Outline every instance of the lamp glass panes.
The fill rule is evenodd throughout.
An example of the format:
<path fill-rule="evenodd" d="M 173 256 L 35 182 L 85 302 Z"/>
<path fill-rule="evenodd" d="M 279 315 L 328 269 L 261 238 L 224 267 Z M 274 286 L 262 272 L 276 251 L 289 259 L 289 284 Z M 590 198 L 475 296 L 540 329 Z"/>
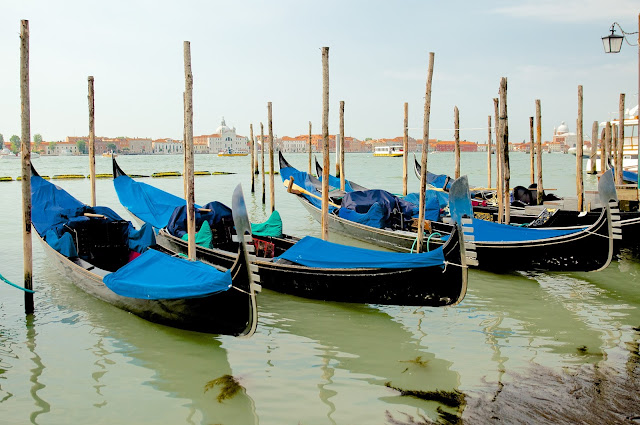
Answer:
<path fill-rule="evenodd" d="M 615 34 L 612 28 L 611 34 L 607 36 L 602 38 L 605 53 L 618 53 L 620 52 L 623 40 L 623 36 Z"/>

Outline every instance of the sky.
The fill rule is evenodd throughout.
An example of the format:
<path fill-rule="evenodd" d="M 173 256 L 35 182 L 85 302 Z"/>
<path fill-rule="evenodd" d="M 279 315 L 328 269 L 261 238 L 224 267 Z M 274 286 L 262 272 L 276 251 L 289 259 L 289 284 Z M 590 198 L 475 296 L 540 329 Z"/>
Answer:
<path fill-rule="evenodd" d="M 460 139 L 487 143 L 487 117 L 493 114 L 493 97 L 497 97 L 501 77 L 507 77 L 510 142 L 529 141 L 529 116 L 535 116 L 535 99 L 541 100 L 543 140 L 551 140 L 554 128 L 565 122 L 574 133 L 578 114 L 578 85 L 584 86 L 584 137 L 590 138 L 592 123 L 616 117 L 620 93 L 625 93 L 627 109 L 638 104 L 639 47 L 624 44 L 619 54 L 604 54 L 601 39 L 617 21 L 625 32 L 638 32 L 639 2 L 630 0 L 510 0 L 488 1 L 473 0 L 335 1 L 282 0 L 200 1 L 129 0 L 92 1 L 0 0 L 0 132 L 7 141 L 14 134 L 21 135 L 19 71 L 21 18 L 30 20 L 30 70 L 31 134 L 40 133 L 45 141 L 63 140 L 67 136 L 88 135 L 87 76 L 95 77 L 95 123 L 97 136 L 183 139 L 184 41 L 190 41 L 194 82 L 194 135 L 213 134 L 223 118 L 242 135 L 248 135 L 250 123 L 258 134 L 261 121 L 267 134 L 267 102 L 273 103 L 273 130 L 276 137 L 306 134 L 311 120 L 314 134 L 322 132 L 322 76 L 321 47 L 329 46 L 330 86 L 329 133 L 334 134 L 339 130 L 338 102 L 345 101 L 345 135 L 358 138 L 391 138 L 403 135 L 404 103 L 409 103 L 409 135 L 421 140 L 429 51 L 435 53 L 429 138 L 453 140 L 454 106 L 460 110 Z M 637 44 L 636 33 L 628 41 Z"/>

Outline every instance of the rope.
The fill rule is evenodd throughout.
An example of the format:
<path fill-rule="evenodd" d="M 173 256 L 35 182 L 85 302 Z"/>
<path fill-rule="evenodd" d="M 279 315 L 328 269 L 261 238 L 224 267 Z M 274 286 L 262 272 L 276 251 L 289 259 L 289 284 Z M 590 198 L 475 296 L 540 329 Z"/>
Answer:
<path fill-rule="evenodd" d="M 455 263 L 450 263 L 452 262 L 445 261 L 445 269 L 446 271 L 446 266 L 450 264 L 450 265 L 463 268 L 469 268 L 467 267 L 469 266 Z"/>
<path fill-rule="evenodd" d="M 25 292 L 31 293 L 35 293 L 35 291 L 28 289 L 22 287 L 12 283 L 3 276 L 0 273 L 0 280 L 4 281 L 6 283 L 11 286 L 21 290 Z"/>
<path fill-rule="evenodd" d="M 441 234 L 437 232 L 432 232 L 427 239 L 426 247 L 426 251 L 424 252 L 428 252 L 429 250 L 429 242 L 432 236 L 436 235 L 440 237 L 442 236 Z M 417 242 L 418 237 L 417 235 L 413 242 L 410 252 L 411 253 L 413 253 L 414 248 Z"/>

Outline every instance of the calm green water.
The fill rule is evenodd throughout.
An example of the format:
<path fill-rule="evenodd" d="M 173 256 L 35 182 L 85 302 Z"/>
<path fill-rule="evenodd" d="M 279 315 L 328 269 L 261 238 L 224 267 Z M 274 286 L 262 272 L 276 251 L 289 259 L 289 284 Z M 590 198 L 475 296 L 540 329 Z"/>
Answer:
<path fill-rule="evenodd" d="M 640 339 L 640 263 L 627 253 L 602 273 L 509 274 L 499 275 L 471 270 L 468 295 L 459 306 L 448 308 L 416 308 L 317 302 L 264 290 L 259 296 L 259 325 L 256 335 L 247 340 L 192 333 L 152 324 L 91 298 L 74 287 L 45 258 L 39 242 L 34 242 L 34 277 L 36 312 L 33 318 L 24 318 L 22 292 L 0 283 L 0 424 L 136 423 L 141 424 L 411 424 L 442 420 L 442 412 L 461 413 L 467 423 L 575 423 L 634 422 L 633 415 L 640 415 L 638 343 Z M 196 177 L 196 202 L 216 200 L 229 204 L 235 184 L 242 183 L 252 220 L 263 221 L 269 208 L 261 204 L 261 181 L 256 183 L 257 195 L 250 194 L 249 157 L 227 158 L 205 155 L 196 157 L 196 170 L 233 171 L 235 175 Z M 0 273 L 14 282 L 21 283 L 22 259 L 20 183 L 0 183 Z M 402 189 L 402 160 L 361 154 L 346 155 L 347 176 L 357 182 L 398 192 Z M 275 176 L 276 202 L 288 234 L 319 236 L 319 226 Z M 557 188 L 560 195 L 574 195 L 575 156 L 551 154 L 545 156 L 544 185 Z M 181 156 L 133 156 L 117 158 L 125 171 L 138 174 L 182 169 Z M 41 174 L 88 173 L 87 157 L 35 158 L 34 165 Z M 387 385 L 413 391 L 461 391 L 467 401 L 457 409 L 435 401 L 405 396 Z M 486 154 L 463 154 L 462 168 L 473 184 L 486 185 Z M 245 390 L 219 403 L 220 386 L 204 391 L 208 382 L 227 374 L 235 376 Z M 124 217 L 130 218 L 118 202 L 111 180 L 97 180 L 98 203 L 112 207 Z M 512 154 L 512 184 L 528 183 L 528 155 Z M 89 201 L 89 180 L 56 182 L 85 203 Z M 436 153 L 428 158 L 431 171 L 452 173 L 452 155 Z M 144 180 L 179 196 L 183 189 L 181 178 Z M 0 160 L 0 175 L 19 176 L 19 162 Z M 307 160 L 304 154 L 291 154 L 286 157 L 296 167 L 306 169 Z M 110 160 L 97 157 L 97 173 L 110 173 Z M 334 241 L 364 245 L 333 234 Z M 411 173 L 410 188 L 415 191 L 420 183 Z M 596 183 L 587 175 L 587 188 Z"/>

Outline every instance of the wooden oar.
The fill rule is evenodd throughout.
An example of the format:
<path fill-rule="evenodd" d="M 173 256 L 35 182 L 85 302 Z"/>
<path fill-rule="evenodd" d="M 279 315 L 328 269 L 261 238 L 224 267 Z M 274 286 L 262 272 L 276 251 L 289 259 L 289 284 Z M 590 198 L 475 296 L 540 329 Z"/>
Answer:
<path fill-rule="evenodd" d="M 283 181 L 284 186 L 287 187 L 287 192 L 292 193 L 294 191 L 313 197 L 317 199 L 322 200 L 322 198 L 308 191 L 294 183 L 293 176 L 289 179 Z M 329 201 L 329 205 L 336 208 L 340 208 L 340 206 L 336 204 Z"/>

